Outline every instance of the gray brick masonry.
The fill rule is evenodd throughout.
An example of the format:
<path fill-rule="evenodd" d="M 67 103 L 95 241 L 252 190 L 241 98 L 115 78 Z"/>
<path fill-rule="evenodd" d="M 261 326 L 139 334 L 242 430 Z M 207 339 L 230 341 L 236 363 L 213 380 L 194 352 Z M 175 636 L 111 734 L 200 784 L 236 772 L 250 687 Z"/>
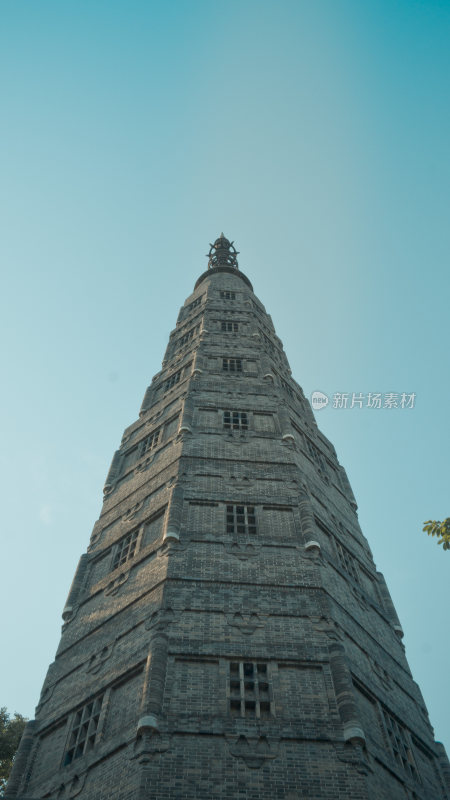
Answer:
<path fill-rule="evenodd" d="M 450 800 L 450 767 L 443 745 L 436 743 L 421 693 L 411 675 L 405 655 L 400 624 L 382 574 L 376 570 L 371 551 L 359 525 L 353 493 L 331 443 L 319 431 L 301 387 L 292 379 L 289 363 L 269 317 L 246 276 L 239 271 L 233 245 L 221 236 L 211 248 L 209 269 L 200 276 L 172 331 L 162 366 L 147 389 L 138 419 L 126 429 L 106 479 L 102 512 L 76 572 L 64 611 L 61 643 L 46 678 L 33 722 L 27 724 L 6 792 L 7 800 L 203 800 L 237 798 L 252 800 Z"/>

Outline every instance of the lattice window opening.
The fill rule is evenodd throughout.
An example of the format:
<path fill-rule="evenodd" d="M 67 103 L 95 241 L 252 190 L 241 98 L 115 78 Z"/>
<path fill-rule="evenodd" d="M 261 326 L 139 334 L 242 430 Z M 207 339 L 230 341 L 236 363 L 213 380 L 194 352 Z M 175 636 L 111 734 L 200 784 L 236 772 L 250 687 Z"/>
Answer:
<path fill-rule="evenodd" d="M 275 347 L 274 345 L 267 336 L 263 333 L 262 335 L 263 337 L 263 341 L 268 352 L 274 354 L 275 352 Z"/>
<path fill-rule="evenodd" d="M 276 373 L 280 386 L 292 399 L 294 399 L 299 403 L 302 408 L 304 407 L 303 399 L 300 394 L 295 391 L 279 374 L 277 371 Z M 297 415 L 299 413 L 296 411 Z"/>
<path fill-rule="evenodd" d="M 276 341 L 282 346 L 281 340 L 276 336 L 274 328 L 270 329 L 270 327 L 266 324 L 268 320 L 260 320 L 259 323 L 263 332 L 264 331 L 266 335 L 270 337 L 272 335 L 273 335 Z"/>
<path fill-rule="evenodd" d="M 315 532 L 314 536 L 328 554 L 333 560 L 334 563 L 336 561 L 333 546 L 334 537 L 333 534 L 319 518 L 315 515 Z"/>
<path fill-rule="evenodd" d="M 253 300 L 251 301 L 253 306 L 253 307 L 256 311 L 259 314 L 263 317 L 265 317 L 266 311 L 261 307 Z"/>
<path fill-rule="evenodd" d="M 139 529 L 136 529 L 128 534 L 119 541 L 116 546 L 113 558 L 112 569 L 116 569 L 128 561 L 132 559 L 136 552 L 139 533 Z"/>
<path fill-rule="evenodd" d="M 173 330 L 171 332 L 169 336 L 169 345 L 173 345 L 179 336 L 185 333 L 195 324 L 201 324 L 203 316 L 203 311 L 199 310 L 192 318 L 185 322 L 180 322 L 180 320 L 177 321 L 177 327 Z"/>
<path fill-rule="evenodd" d="M 223 429 L 230 431 L 248 431 L 248 416 L 247 412 L 224 410 L 223 413 Z"/>
<path fill-rule="evenodd" d="M 408 732 L 406 728 L 387 712 L 385 708 L 382 708 L 383 717 L 388 738 L 392 754 L 395 762 L 407 772 L 411 777 L 420 782 L 420 776 L 417 769 L 414 758 Z"/>
<path fill-rule="evenodd" d="M 140 448 L 140 457 L 146 454 L 155 448 L 160 442 L 161 427 L 150 434 L 142 440 Z"/>
<path fill-rule="evenodd" d="M 286 393 L 292 398 L 296 397 L 295 396 L 295 392 L 294 391 L 289 385 L 286 381 L 279 376 L 279 378 L 281 386 Z"/>
<path fill-rule="evenodd" d="M 242 358 L 222 358 L 222 370 L 226 372 L 233 373 L 242 373 Z"/>
<path fill-rule="evenodd" d="M 201 303 L 203 298 L 202 294 L 201 296 L 197 298 L 185 307 L 185 311 L 188 313 L 199 306 Z"/>
<path fill-rule="evenodd" d="M 184 369 L 180 369 L 169 377 L 165 382 L 164 385 L 164 391 L 166 391 L 176 385 L 180 381 L 183 370 Z"/>
<path fill-rule="evenodd" d="M 355 558 L 336 539 L 335 544 L 340 566 L 354 581 L 360 585 L 361 582 Z"/>
<path fill-rule="evenodd" d="M 278 361 L 281 363 L 283 359 L 284 354 L 279 351 L 276 345 L 272 342 L 268 336 L 261 331 L 263 339 L 263 343 L 266 351 L 267 352 Z"/>
<path fill-rule="evenodd" d="M 89 752 L 95 745 L 104 695 L 101 695 L 96 698 L 85 705 L 76 712 L 73 718 L 69 740 L 64 759 L 64 764 L 67 765 Z"/>
<path fill-rule="evenodd" d="M 226 533 L 239 536 L 247 536 L 252 537 L 256 535 L 257 531 L 255 507 L 251 505 L 226 505 Z"/>
<path fill-rule="evenodd" d="M 332 515 L 331 516 L 332 522 L 338 529 L 343 540 L 351 541 L 353 547 L 357 550 L 359 559 L 358 563 L 358 570 L 362 570 L 370 578 L 372 582 L 377 579 L 371 553 L 366 541 L 361 541 L 361 534 L 357 533 L 346 527 Z M 365 562 L 365 569 L 360 565 L 359 561 Z M 372 569 L 372 574 L 367 568 L 368 566 Z M 325 523 L 321 523 L 326 530 L 326 527 Z M 355 560 L 356 562 L 356 556 L 354 556 Z"/>
<path fill-rule="evenodd" d="M 224 332 L 232 332 L 234 333 L 239 331 L 239 324 L 238 322 L 226 321 L 222 321 L 221 324 L 221 331 Z"/>
<path fill-rule="evenodd" d="M 200 330 L 200 323 L 192 328 L 181 336 L 179 340 L 176 343 L 176 345 L 179 349 L 189 343 L 192 339 Z"/>
<path fill-rule="evenodd" d="M 307 436 L 304 436 L 308 453 L 312 459 L 322 472 L 326 472 L 326 465 L 325 460 L 322 454 L 318 448 L 313 444 Z"/>
<path fill-rule="evenodd" d="M 236 298 L 236 293 L 232 291 L 225 290 L 221 290 L 223 291 L 220 291 L 220 297 L 221 299 L 230 300 L 235 300 Z"/>
<path fill-rule="evenodd" d="M 229 709 L 232 716 L 250 718 L 268 718 L 271 714 L 271 699 L 267 664 L 258 662 L 230 662 L 229 673 Z"/>

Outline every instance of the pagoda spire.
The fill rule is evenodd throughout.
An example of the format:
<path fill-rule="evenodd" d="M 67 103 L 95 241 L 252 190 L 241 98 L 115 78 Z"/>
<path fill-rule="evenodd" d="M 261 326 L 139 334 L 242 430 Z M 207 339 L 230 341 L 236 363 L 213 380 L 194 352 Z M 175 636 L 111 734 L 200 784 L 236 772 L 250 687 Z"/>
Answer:
<path fill-rule="evenodd" d="M 235 249 L 233 241 L 229 241 L 222 232 L 219 237 L 215 240 L 214 244 L 210 244 L 210 250 L 207 255 L 208 259 L 208 269 L 223 266 L 230 266 L 238 270 L 238 263 L 237 259 L 238 251 Z"/>

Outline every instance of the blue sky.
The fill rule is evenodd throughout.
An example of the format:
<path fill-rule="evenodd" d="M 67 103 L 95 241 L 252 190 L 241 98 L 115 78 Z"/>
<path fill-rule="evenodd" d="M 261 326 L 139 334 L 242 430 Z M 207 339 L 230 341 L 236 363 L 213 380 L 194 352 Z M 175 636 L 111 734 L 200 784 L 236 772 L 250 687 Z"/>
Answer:
<path fill-rule="evenodd" d="M 450 3 L 436 0 L 359 0 L 183 2 L 85 1 L 19 3 L 4 1 L 0 31 L 1 119 L 1 314 L 3 362 L 1 484 L 4 490 L 1 603 L 3 612 L 0 704 L 32 717 L 47 667 L 59 641 L 60 616 L 78 558 L 85 549 L 101 507 L 102 485 L 124 428 L 135 419 L 147 384 L 158 369 L 179 308 L 206 266 L 207 245 L 223 230 L 241 252 L 240 263 L 275 322 L 296 379 L 309 397 L 312 392 L 416 392 L 415 409 L 325 409 L 316 413 L 318 424 L 334 443 L 358 499 L 360 521 L 380 570 L 384 572 L 405 631 L 406 651 L 413 674 L 421 687 L 438 737 L 450 746 L 447 619 L 450 557 L 420 531 L 424 519 L 449 516 L 448 335 L 449 263 Z"/>

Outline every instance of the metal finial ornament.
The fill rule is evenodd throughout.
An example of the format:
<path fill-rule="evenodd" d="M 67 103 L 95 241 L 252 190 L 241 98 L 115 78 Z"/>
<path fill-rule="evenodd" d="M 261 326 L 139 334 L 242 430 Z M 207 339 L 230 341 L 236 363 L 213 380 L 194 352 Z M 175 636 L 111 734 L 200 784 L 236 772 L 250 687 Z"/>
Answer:
<path fill-rule="evenodd" d="M 234 242 L 230 242 L 222 232 L 220 236 L 212 245 L 210 242 L 210 250 L 207 255 L 208 259 L 208 269 L 223 266 L 229 266 L 238 269 L 238 265 L 237 256 L 239 251 L 236 250 L 234 246 Z"/>

